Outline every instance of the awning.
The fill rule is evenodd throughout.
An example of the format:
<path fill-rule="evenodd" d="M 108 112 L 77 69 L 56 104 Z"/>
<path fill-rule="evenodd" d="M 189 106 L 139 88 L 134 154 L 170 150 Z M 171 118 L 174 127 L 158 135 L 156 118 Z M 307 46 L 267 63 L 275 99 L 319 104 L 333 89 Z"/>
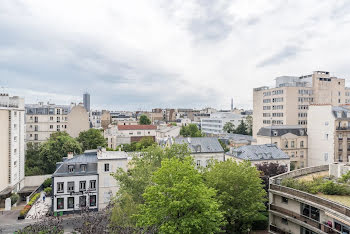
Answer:
<path fill-rule="evenodd" d="M 12 187 L 8 187 L 6 188 L 0 192 L 0 196 L 4 196 L 10 194 L 12 192 L 13 188 Z"/>
<path fill-rule="evenodd" d="M 22 194 L 27 193 L 31 193 L 37 189 L 39 187 L 37 186 L 26 186 L 24 187 L 19 191 L 16 193 Z"/>

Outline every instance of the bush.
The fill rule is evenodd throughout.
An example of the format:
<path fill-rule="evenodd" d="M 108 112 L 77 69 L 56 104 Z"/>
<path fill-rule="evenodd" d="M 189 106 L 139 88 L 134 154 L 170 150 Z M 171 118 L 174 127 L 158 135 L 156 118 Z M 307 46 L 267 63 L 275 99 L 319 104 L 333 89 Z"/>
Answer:
<path fill-rule="evenodd" d="M 335 183 L 332 181 L 328 181 L 324 183 L 321 188 L 321 192 L 327 195 L 350 195 L 350 193 L 349 188 L 345 185 Z"/>
<path fill-rule="evenodd" d="M 47 178 L 43 183 L 43 187 L 44 189 L 48 187 L 51 187 L 52 182 L 52 178 Z"/>
<path fill-rule="evenodd" d="M 10 198 L 11 200 L 11 205 L 12 205 L 16 204 L 19 198 L 19 195 L 14 193 L 15 194 L 12 194 Z"/>
<path fill-rule="evenodd" d="M 26 206 L 20 211 L 20 215 L 19 215 L 18 219 L 24 219 L 27 214 L 31 208 L 34 203 L 40 198 L 40 193 L 36 193 L 30 200 Z"/>
<path fill-rule="evenodd" d="M 50 187 L 48 187 L 44 189 L 44 191 L 46 194 L 46 196 L 50 196 L 52 191 L 52 188 Z"/>
<path fill-rule="evenodd" d="M 261 212 L 258 218 L 258 219 L 255 220 L 252 225 L 252 229 L 255 230 L 266 230 L 268 227 L 268 213 L 266 212 Z"/>
<path fill-rule="evenodd" d="M 343 183 L 347 183 L 349 181 L 350 177 L 350 171 L 349 171 L 345 174 L 343 174 L 341 178 L 339 178 L 338 182 Z"/>

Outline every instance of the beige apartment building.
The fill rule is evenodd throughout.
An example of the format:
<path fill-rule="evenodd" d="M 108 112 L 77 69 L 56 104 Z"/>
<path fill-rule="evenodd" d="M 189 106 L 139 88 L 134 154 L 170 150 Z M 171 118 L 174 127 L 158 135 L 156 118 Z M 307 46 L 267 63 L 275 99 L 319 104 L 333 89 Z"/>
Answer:
<path fill-rule="evenodd" d="M 292 169 L 297 169 L 301 168 L 306 167 L 307 163 L 308 153 L 308 140 L 307 129 L 301 126 L 285 125 L 280 126 L 263 127 L 257 132 L 256 145 L 267 144 L 274 144 L 290 157 L 290 165 Z"/>
<path fill-rule="evenodd" d="M 350 105 L 336 106 L 324 104 L 326 105 L 311 105 L 309 109 L 308 121 L 309 121 L 308 127 L 309 143 L 309 151 L 308 166 L 315 166 L 338 162 L 349 162 L 350 156 Z"/>
<path fill-rule="evenodd" d="M 266 86 L 253 89 L 253 136 L 255 139 L 260 128 L 275 125 L 300 125 L 306 128 L 307 124 L 307 115 L 309 104 L 330 104 L 337 106 L 350 103 L 350 90 L 345 87 L 345 79 L 334 77 L 331 76 L 329 72 L 323 71 L 316 71 L 312 73 L 314 74 L 297 77 L 291 76 L 285 76 L 277 77 L 275 87 L 271 88 Z"/>
<path fill-rule="evenodd" d="M 10 97 L 8 94 L 0 93 L 0 207 L 3 206 L 2 200 L 10 195 L 12 191 L 17 192 L 23 187 L 25 155 L 24 149 L 25 145 L 25 130 L 24 113 L 25 115 L 24 106 L 24 99 L 16 96 Z"/>
<path fill-rule="evenodd" d="M 49 138 L 52 133 L 61 131 L 65 131 L 69 133 L 72 137 L 77 137 L 81 131 L 88 130 L 90 126 L 89 121 L 89 116 L 87 112 L 82 105 L 66 105 L 44 104 L 42 101 L 37 104 L 26 105 L 26 117 L 25 115 L 26 123 L 26 142 L 40 143 L 44 142 Z"/>

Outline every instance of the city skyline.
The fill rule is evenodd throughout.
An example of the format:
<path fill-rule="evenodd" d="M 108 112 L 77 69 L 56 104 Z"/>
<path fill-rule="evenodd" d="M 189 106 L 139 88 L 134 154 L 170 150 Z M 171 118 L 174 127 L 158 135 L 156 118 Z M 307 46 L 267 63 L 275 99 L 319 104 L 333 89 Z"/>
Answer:
<path fill-rule="evenodd" d="M 229 109 L 231 96 L 235 100 L 234 107 L 252 109 L 252 88 L 272 83 L 273 78 L 283 75 L 299 76 L 309 74 L 316 70 L 330 71 L 335 76 L 346 79 L 350 73 L 347 64 L 346 54 L 350 52 L 347 45 L 350 4 L 327 1 L 294 1 L 286 4 L 282 1 L 258 1 L 254 3 L 218 1 L 154 2 L 143 1 L 135 8 L 133 3 L 124 2 L 112 5 L 105 2 L 94 3 L 70 2 L 48 3 L 44 1 L 35 3 L 23 1 L 1 1 L 0 6 L 0 32 L 3 36 L 0 40 L 2 52 L 0 56 L 0 87 L 4 87 L 9 94 L 25 97 L 27 103 L 45 102 L 50 101 L 59 104 L 68 104 L 72 102 L 82 102 L 82 94 L 87 91 L 91 94 L 91 109 L 145 110 L 155 107 L 193 107 L 198 109 L 209 106 L 219 109 Z M 81 10 L 82 3 L 85 10 Z"/>

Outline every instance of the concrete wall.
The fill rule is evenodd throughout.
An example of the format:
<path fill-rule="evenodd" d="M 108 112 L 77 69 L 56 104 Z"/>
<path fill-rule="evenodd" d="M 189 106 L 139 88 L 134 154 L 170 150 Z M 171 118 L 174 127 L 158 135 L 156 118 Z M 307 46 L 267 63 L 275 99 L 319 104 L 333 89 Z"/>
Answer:
<path fill-rule="evenodd" d="M 0 132 L 0 191 L 1 191 L 6 188 L 9 184 L 9 111 L 7 110 L 1 110 L 0 108 L 0 121 L 1 125 Z"/>
<path fill-rule="evenodd" d="M 79 105 L 77 105 L 72 108 L 70 112 L 67 116 L 68 120 L 67 125 L 67 133 L 71 136 L 75 138 L 78 137 L 80 132 L 88 130 L 90 127 L 89 120 L 89 116 L 86 110 L 83 106 Z"/>
<path fill-rule="evenodd" d="M 47 175 L 28 176 L 24 177 L 24 186 L 40 186 L 46 179 L 51 178 L 52 175 L 51 174 L 47 174 Z"/>
<path fill-rule="evenodd" d="M 192 154 L 190 155 L 194 158 L 194 162 L 195 162 L 197 166 L 199 162 L 200 166 L 205 167 L 207 166 L 210 160 L 224 161 L 224 153 L 195 153 L 197 154 Z"/>

